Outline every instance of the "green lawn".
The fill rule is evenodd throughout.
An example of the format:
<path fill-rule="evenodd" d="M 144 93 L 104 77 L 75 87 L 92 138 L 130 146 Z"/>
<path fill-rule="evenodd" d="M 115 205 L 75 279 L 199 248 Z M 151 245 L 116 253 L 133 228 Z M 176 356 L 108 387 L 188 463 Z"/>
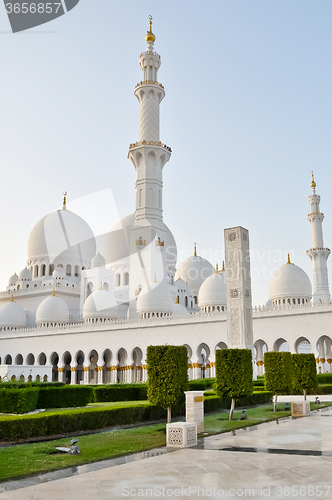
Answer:
<path fill-rule="evenodd" d="M 141 426 L 141 427 L 111 431 L 78 437 L 81 455 L 54 454 L 55 446 L 70 446 L 70 438 L 66 438 L 39 443 L 0 448 L 0 481 L 27 476 L 80 465 L 159 447 L 164 446 L 166 438 L 165 433 L 166 423 Z M 207 415 L 205 419 L 205 431 L 210 435 L 225 432 L 245 426 L 258 424 L 286 416 L 291 413 L 283 411 L 284 404 L 279 404 L 277 413 L 273 412 L 272 405 L 265 405 L 260 407 L 247 409 L 248 421 L 240 421 L 241 410 L 234 411 L 234 421 L 228 421 L 228 411 Z M 321 408 L 332 405 L 332 403 L 323 403 L 319 405 L 311 404 L 311 409 Z M 119 403 L 103 403 L 107 405 L 119 405 Z"/>

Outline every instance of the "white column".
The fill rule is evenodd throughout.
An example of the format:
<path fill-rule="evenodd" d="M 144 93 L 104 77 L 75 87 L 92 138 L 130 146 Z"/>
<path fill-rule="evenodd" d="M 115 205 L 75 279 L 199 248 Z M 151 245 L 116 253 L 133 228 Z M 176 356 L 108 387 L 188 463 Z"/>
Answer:
<path fill-rule="evenodd" d="M 71 367 L 71 380 L 70 385 L 76 385 L 76 369 L 77 371 L 76 367 Z"/>
<path fill-rule="evenodd" d="M 84 366 L 83 369 L 83 383 L 84 385 L 88 385 L 89 383 L 89 366 Z"/>

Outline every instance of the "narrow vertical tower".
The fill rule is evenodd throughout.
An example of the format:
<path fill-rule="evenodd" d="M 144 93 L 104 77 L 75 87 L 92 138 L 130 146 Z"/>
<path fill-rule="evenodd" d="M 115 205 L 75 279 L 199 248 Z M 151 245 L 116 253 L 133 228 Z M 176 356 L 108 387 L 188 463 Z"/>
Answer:
<path fill-rule="evenodd" d="M 330 249 L 324 247 L 322 225 L 324 214 L 320 212 L 320 196 L 316 194 L 316 185 L 313 173 L 311 185 L 312 191 L 312 195 L 308 197 L 311 208 L 311 213 L 307 216 L 311 224 L 312 240 L 312 248 L 307 252 L 312 262 L 314 287 L 313 296 L 313 302 L 330 300 L 330 294 L 328 280 L 327 260 L 330 254 Z"/>
<path fill-rule="evenodd" d="M 131 160 L 136 170 L 136 204 L 135 217 L 137 221 L 143 219 L 157 219 L 161 221 L 163 216 L 162 203 L 162 169 L 171 156 L 171 149 L 160 142 L 159 133 L 159 106 L 165 95 L 164 86 L 157 81 L 157 74 L 161 64 L 160 55 L 154 52 L 155 36 L 152 31 L 152 16 L 150 16 L 149 27 L 146 37 L 147 51 L 142 53 L 139 60 L 143 75 L 142 80 L 135 86 L 135 94 L 140 104 L 140 115 L 139 142 L 130 145 L 128 156 Z"/>

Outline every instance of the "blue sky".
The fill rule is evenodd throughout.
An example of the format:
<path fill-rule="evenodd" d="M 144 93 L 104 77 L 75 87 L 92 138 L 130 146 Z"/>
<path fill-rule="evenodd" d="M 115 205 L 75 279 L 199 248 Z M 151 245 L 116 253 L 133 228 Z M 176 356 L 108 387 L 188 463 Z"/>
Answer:
<path fill-rule="evenodd" d="M 1 119 L 0 145 L 1 149 L 0 226 L 2 244 L 0 248 L 0 285 L 3 290 L 9 276 L 26 266 L 26 242 L 32 227 L 41 217 L 61 206 L 63 190 L 68 191 L 69 207 L 83 215 L 97 234 L 108 231 L 116 220 L 134 211 L 135 170 L 127 157 L 129 143 L 138 140 L 139 106 L 133 94 L 135 85 L 141 78 L 138 56 L 146 48 L 145 37 L 149 14 L 153 15 L 153 30 L 156 35 L 155 49 L 163 58 L 158 80 L 165 86 L 166 96 L 161 106 L 161 140 L 172 148 L 173 154 L 164 171 L 164 220 L 175 236 L 181 258 L 189 256 L 196 240 L 199 254 L 222 264 L 224 228 L 241 225 L 249 229 L 252 255 L 254 305 L 263 304 L 268 298 L 269 279 L 274 270 L 285 262 L 290 251 L 294 262 L 311 275 L 311 265 L 305 251 L 311 247 L 310 225 L 308 221 L 311 169 L 315 172 L 317 191 L 322 196 L 321 209 L 325 213 L 324 232 L 325 246 L 332 246 L 331 95 L 332 3 L 328 0 L 316 2 L 304 0 L 226 0 L 191 1 L 82 0 L 71 12 L 52 22 L 24 33 L 11 34 L 4 7 L 0 7 Z"/>

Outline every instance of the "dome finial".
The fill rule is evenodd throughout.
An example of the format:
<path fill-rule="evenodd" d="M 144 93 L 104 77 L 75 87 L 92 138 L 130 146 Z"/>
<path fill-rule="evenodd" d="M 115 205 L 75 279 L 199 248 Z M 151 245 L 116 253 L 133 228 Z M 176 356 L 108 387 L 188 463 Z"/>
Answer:
<path fill-rule="evenodd" d="M 225 262 L 223 259 L 222 271 L 225 271 Z"/>
<path fill-rule="evenodd" d="M 154 281 L 151 283 L 158 283 L 156 279 L 156 272 L 154 275 Z"/>
<path fill-rule="evenodd" d="M 179 299 L 177 295 L 175 302 L 175 304 L 179 304 Z"/>
<path fill-rule="evenodd" d="M 312 170 L 312 178 L 311 187 L 314 188 L 316 187 L 316 184 L 314 180 L 314 174 Z"/>
<path fill-rule="evenodd" d="M 66 210 L 66 200 L 67 194 L 66 190 L 63 194 L 64 196 L 63 201 L 62 210 Z"/>
<path fill-rule="evenodd" d="M 219 274 L 219 270 L 218 263 L 216 265 L 216 273 L 214 274 Z"/>
<path fill-rule="evenodd" d="M 194 246 L 194 256 L 197 256 L 197 246 L 195 245 L 197 245 L 195 241 Z"/>
<path fill-rule="evenodd" d="M 152 21 L 153 17 L 150 15 L 149 16 L 149 30 L 145 38 L 147 42 L 155 42 L 155 36 L 152 31 Z"/>
<path fill-rule="evenodd" d="M 286 264 L 283 265 L 288 265 L 289 264 L 293 265 L 293 263 L 291 263 L 290 259 L 290 255 L 288 252 L 288 259 Z"/>
<path fill-rule="evenodd" d="M 13 294 L 12 293 L 10 302 L 14 302 Z"/>
<path fill-rule="evenodd" d="M 53 291 L 52 296 L 56 297 L 54 296 L 56 296 L 55 293 L 55 288 L 53 288 Z"/>
<path fill-rule="evenodd" d="M 103 290 L 103 288 L 102 281 L 100 282 L 100 286 L 99 290 Z"/>

